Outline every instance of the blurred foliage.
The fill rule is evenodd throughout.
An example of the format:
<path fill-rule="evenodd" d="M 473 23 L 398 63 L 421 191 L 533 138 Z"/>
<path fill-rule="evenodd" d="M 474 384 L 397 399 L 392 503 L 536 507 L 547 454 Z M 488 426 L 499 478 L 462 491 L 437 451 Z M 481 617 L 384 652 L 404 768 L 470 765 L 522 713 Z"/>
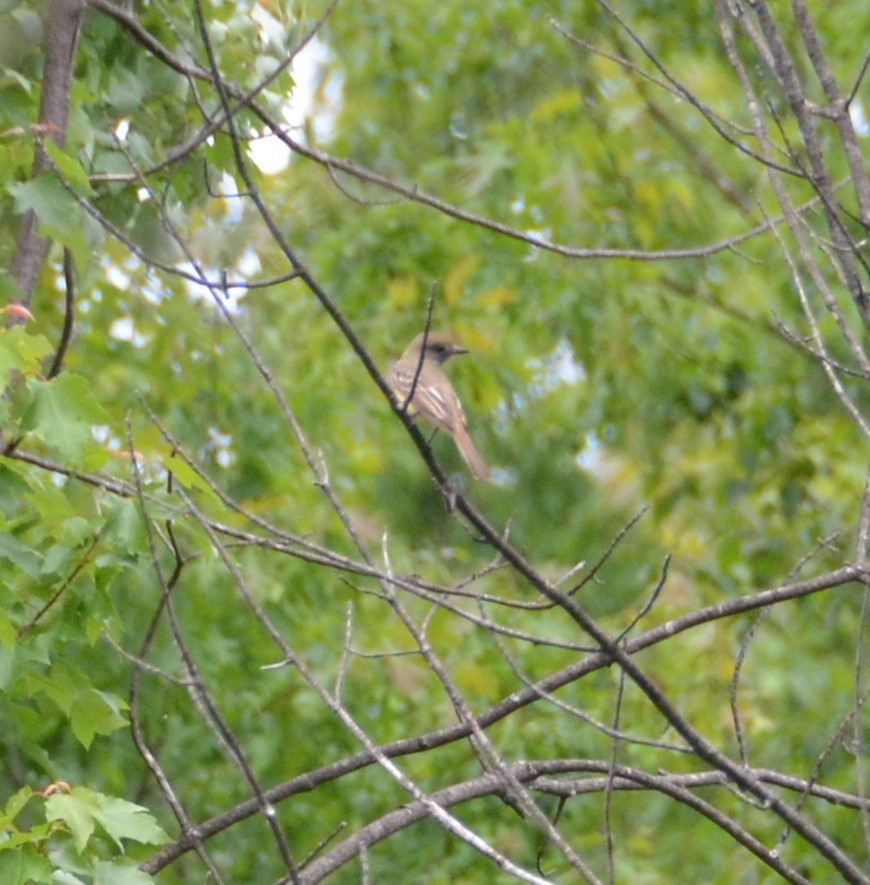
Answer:
<path fill-rule="evenodd" d="M 72 191 L 52 171 L 30 181 L 48 2 L 0 4 L 0 225 L 11 232 L 29 207 L 55 242 L 32 309 L 38 321 L 0 333 L 3 436 L 72 470 L 131 480 L 129 441 L 141 458 L 143 487 L 155 521 L 146 533 L 135 502 L 14 459 L 0 460 L 0 713 L 4 726 L 0 800 L 28 804 L 26 868 L 34 881 L 48 881 L 48 866 L 97 882 L 99 863 L 121 863 L 115 847 L 141 862 L 161 839 L 156 824 L 83 844 L 78 819 L 35 813 L 33 791 L 60 779 L 91 804 L 135 801 L 172 834 L 179 828 L 130 737 L 131 663 L 118 649 L 137 655 L 162 596 L 154 559 L 166 580 L 176 563 L 165 545 L 170 518 L 185 565 L 172 604 L 203 681 L 261 781 L 269 786 L 359 751 L 359 746 L 291 668 L 260 670 L 281 658 L 204 532 L 167 490 L 166 466 L 173 451 L 145 407 L 234 502 L 285 530 L 351 556 L 355 550 L 307 466 L 273 393 L 205 289 L 142 259 L 237 280 L 286 275 L 289 264 L 243 191 L 228 137 L 214 134 L 176 162 L 137 181 L 112 178 L 157 165 L 221 108 L 216 91 L 163 65 L 104 14 L 89 12 L 78 47 L 68 145 L 54 160 Z M 769 234 L 705 257 L 665 260 L 571 259 L 453 218 L 297 156 L 279 176 L 249 170 L 288 242 L 347 317 L 384 371 L 425 322 L 427 299 L 434 293 L 434 322 L 473 350 L 450 368 L 480 448 L 496 470 L 496 484 L 475 485 L 443 433 L 432 442 L 437 457 L 517 548 L 554 581 L 582 560 L 593 565 L 632 517 L 650 508 L 578 599 L 615 634 L 627 625 L 657 584 L 670 554 L 670 577 L 642 629 L 710 604 L 824 570 L 850 558 L 867 450 L 817 364 L 782 331 L 808 334 L 788 268 Z M 493 0 L 488 4 L 364 1 L 336 7 L 320 34 L 331 52 L 323 75 L 341 95 L 327 150 L 472 213 L 573 248 L 680 250 L 710 246 L 753 229 L 777 205 L 758 164 L 722 141 L 688 104 L 561 32 L 642 63 L 627 34 L 594 3 Z M 490 552 L 444 507 L 407 435 L 334 324 L 298 279 L 226 298 L 234 321 L 263 358 L 365 543 L 377 557 L 384 541 L 395 571 L 451 586 L 490 564 Z M 454 723 L 449 699 L 414 650 L 406 629 L 367 579 L 351 579 L 271 551 L 233 551 L 250 593 L 325 686 L 334 686 L 349 623 L 352 649 L 341 699 L 374 740 L 386 743 Z M 808 774 L 852 704 L 859 599 L 840 590 L 776 609 L 748 650 L 739 697 L 753 764 Z M 170 632 L 162 623 L 147 660 L 172 680 L 145 674 L 137 701 L 143 731 L 194 823 L 249 797 L 249 789 L 191 704 Z M 768 872 L 715 828 L 658 795 L 634 793 L 612 797 L 617 882 L 761 881 Z M 644 652 L 640 660 L 704 735 L 737 754 L 728 702 L 736 655 L 753 619 L 715 622 Z M 634 0 L 618 7 L 674 76 L 723 117 L 750 125 L 711 11 L 673 2 Z M 323 9 L 317 5 L 225 2 L 205 4 L 218 64 L 227 79 L 249 90 L 277 65 Z M 278 806 L 297 860 L 344 821 L 351 831 L 408 799 L 374 767 Z M 488 863 L 429 821 L 370 851 L 372 881 L 499 882 Z M 518 690 L 518 679 L 487 630 L 440 611 L 426 634 L 476 713 Z M 610 757 L 611 740 L 579 720 L 539 703 L 493 726 L 492 737 L 509 758 Z M 274 881 L 283 871 L 266 827 L 258 820 L 216 838 L 211 851 L 230 882 Z M 841 82 L 852 83 L 867 48 L 847 35 L 870 32 L 869 4 L 848 0 L 813 11 L 822 43 Z M 531 869 L 538 837 L 494 799 L 460 809 L 468 824 Z M 137 1 L 140 24 L 179 58 L 206 63 L 190 8 Z M 76 325 L 65 374 L 47 381 L 38 368 L 63 328 L 62 244 L 77 263 Z M 561 824 L 596 869 L 604 869 L 603 797 L 568 802 Z M 402 767 L 431 791 L 480 769 L 467 745 L 402 760 Z M 617 676 L 605 671 L 561 691 L 558 697 L 611 724 Z M 585 643 L 563 614 L 490 611 L 504 625 L 563 643 Z M 534 680 L 577 660 L 577 652 L 502 639 L 525 677 Z M 658 739 L 664 722 L 630 686 L 619 715 L 631 733 Z M 248 524 L 182 468 L 176 479 L 211 516 L 234 528 Z M 782 825 L 716 790 L 716 801 L 772 846 Z M 820 804 L 813 819 L 842 845 L 860 841 L 857 821 Z M 502 568 L 481 576 L 473 589 L 528 601 L 528 587 Z M 824 759 L 824 781 L 848 789 L 856 761 L 840 747 Z M 680 770 L 681 757 L 628 745 L 621 762 Z M 830 868 L 793 838 L 784 853 L 810 877 L 823 881 Z M 286 71 L 270 84 L 261 101 L 278 119 L 294 78 Z M 200 863 L 190 855 L 160 874 L 160 882 L 202 881 Z M 0 292 L 12 299 L 13 236 L 0 241 Z M 89 189 L 92 204 L 124 238 L 103 230 L 75 201 Z M 262 122 L 240 114 L 241 136 L 261 135 Z M 785 35 L 806 73 L 808 65 L 783 12 Z M 543 861 L 554 880 L 567 872 L 554 854 Z M 430 604 L 409 598 L 407 608 L 421 622 Z M 332 881 L 357 881 L 352 865 Z M 832 147 L 832 170 L 846 169 Z"/>

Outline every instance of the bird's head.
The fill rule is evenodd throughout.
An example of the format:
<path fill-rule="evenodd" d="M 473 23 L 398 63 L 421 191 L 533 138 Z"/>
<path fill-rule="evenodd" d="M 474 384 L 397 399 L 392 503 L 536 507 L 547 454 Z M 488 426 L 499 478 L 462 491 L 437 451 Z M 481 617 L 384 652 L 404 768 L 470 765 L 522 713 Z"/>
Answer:
<path fill-rule="evenodd" d="M 427 337 L 423 332 L 415 338 L 408 349 L 409 353 L 419 354 L 424 345 L 425 338 L 426 355 L 440 365 L 454 356 L 468 353 L 467 349 L 457 344 L 445 335 L 438 332 L 429 332 Z"/>

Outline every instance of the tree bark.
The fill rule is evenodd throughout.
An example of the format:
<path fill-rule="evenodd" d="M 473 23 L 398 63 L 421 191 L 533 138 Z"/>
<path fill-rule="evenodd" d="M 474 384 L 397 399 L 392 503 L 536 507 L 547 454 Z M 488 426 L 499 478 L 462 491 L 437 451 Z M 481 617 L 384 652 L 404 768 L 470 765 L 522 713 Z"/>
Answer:
<path fill-rule="evenodd" d="M 33 171 L 33 179 L 48 167 L 48 158 L 42 146 L 42 138 L 49 137 L 62 148 L 66 141 L 75 53 L 79 33 L 86 6 L 86 0 L 54 0 L 50 6 L 39 121 Z M 30 307 L 40 271 L 48 253 L 49 240 L 39 235 L 37 216 L 30 209 L 22 218 L 18 233 L 16 251 L 12 264 L 12 275 L 21 290 L 20 303 Z"/>

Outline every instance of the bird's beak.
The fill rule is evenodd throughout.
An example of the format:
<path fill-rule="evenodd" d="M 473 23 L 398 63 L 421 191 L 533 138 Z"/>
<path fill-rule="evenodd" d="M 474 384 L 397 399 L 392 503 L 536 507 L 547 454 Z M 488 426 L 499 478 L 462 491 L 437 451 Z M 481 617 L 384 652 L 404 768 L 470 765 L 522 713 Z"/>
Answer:
<path fill-rule="evenodd" d="M 451 347 L 451 356 L 467 354 L 469 351 L 468 349 L 454 343 Z"/>

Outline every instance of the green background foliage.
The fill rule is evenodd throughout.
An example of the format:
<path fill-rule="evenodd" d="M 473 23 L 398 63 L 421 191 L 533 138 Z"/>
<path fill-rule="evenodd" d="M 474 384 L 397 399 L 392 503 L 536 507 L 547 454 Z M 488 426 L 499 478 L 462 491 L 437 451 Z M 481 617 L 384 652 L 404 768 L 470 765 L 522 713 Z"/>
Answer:
<path fill-rule="evenodd" d="M 288 275 L 291 266 L 245 192 L 227 130 L 190 142 L 222 105 L 213 86 L 171 69 L 99 9 L 87 13 L 76 55 L 67 143 L 38 178 L 31 177 L 49 3 L 0 4 L 0 225 L 11 232 L 30 208 L 53 243 L 31 306 L 36 321 L 0 331 L 3 442 L 21 441 L 0 463 L 0 711 L 4 724 L 0 786 L 5 832 L 26 841 L 0 844 L 12 881 L 46 881 L 55 868 L 86 881 L 147 881 L 135 868 L 180 828 L 131 735 L 132 716 L 195 824 L 251 797 L 251 790 L 192 701 L 160 592 L 172 580 L 172 616 L 210 697 L 264 787 L 356 754 L 361 746 L 292 668 L 262 670 L 282 655 L 252 611 L 253 599 L 318 680 L 331 690 L 342 672 L 340 702 L 378 745 L 454 724 L 454 708 L 375 583 L 236 538 L 234 577 L 194 510 L 236 532 L 255 530 L 246 514 L 349 558 L 358 555 L 245 343 L 250 343 L 280 389 L 362 541 L 380 566 L 386 549 L 394 572 L 450 587 L 478 574 L 470 590 L 529 602 L 531 591 L 445 504 L 402 426 L 333 321 L 299 278 L 245 291 L 226 320 L 206 289 L 179 276 L 199 264 L 209 278 L 252 281 Z M 444 433 L 431 446 L 456 483 L 549 580 L 600 558 L 632 517 L 649 508 L 577 599 L 615 636 L 632 621 L 671 562 L 660 596 L 638 629 L 841 565 L 851 558 L 866 468 L 866 443 L 802 341 L 809 333 L 788 264 L 770 231 L 702 257 L 567 256 L 464 220 L 298 154 L 278 176 L 246 166 L 281 233 L 384 371 L 423 324 L 434 292 L 434 323 L 473 351 L 450 368 L 479 447 L 496 472 L 493 485 L 474 484 Z M 341 94 L 331 134 L 318 143 L 313 123 L 289 136 L 474 215 L 568 248 L 660 252 L 701 249 L 746 233 L 781 212 L 761 165 L 725 142 L 691 106 L 641 74 L 662 77 L 600 5 L 499 0 L 482 4 L 340 2 L 319 33 L 330 53 L 316 99 Z M 828 745 L 855 702 L 862 629 L 860 589 L 853 584 L 774 609 L 748 647 L 738 697 L 751 763 L 807 778 L 820 757 L 823 783 L 852 791 L 857 764 L 849 742 Z M 412 597 L 403 600 L 475 713 L 582 657 L 590 642 L 560 610 L 485 609 L 500 625 L 562 646 L 522 643 Z M 644 791 L 612 795 L 615 881 L 755 882 L 774 875 L 717 828 L 665 797 Z M 728 697 L 740 646 L 758 615 L 709 622 L 637 657 L 689 721 L 712 742 L 738 759 Z M 671 75 L 744 135 L 751 123 L 711 6 L 627 1 L 618 9 Z M 222 77 L 246 91 L 275 69 L 323 11 L 317 4 L 259 4 L 276 24 L 265 41 L 248 3 L 209 3 L 204 11 Z M 298 862 L 345 822 L 350 833 L 409 799 L 375 766 L 280 802 L 277 815 Z M 372 881 L 495 882 L 493 865 L 429 820 L 369 850 Z M 490 735 L 507 759 L 610 758 L 614 743 L 597 728 L 541 702 L 498 722 Z M 228 882 L 275 881 L 286 871 L 264 821 L 255 817 L 214 838 L 208 849 Z M 867 50 L 870 6 L 851 0 L 812 10 L 821 41 L 841 84 L 853 84 Z M 517 863 L 533 870 L 542 836 L 492 796 L 460 807 L 459 817 Z M 208 64 L 190 7 L 135 3 L 139 24 L 184 62 Z M 606 877 L 603 795 L 568 801 L 559 827 L 600 876 Z M 401 767 L 428 791 L 481 773 L 467 742 L 401 759 Z M 559 691 L 558 699 L 612 725 L 619 674 L 605 669 Z M 71 252 L 76 276 L 75 329 L 62 374 L 43 377 L 65 319 L 61 246 Z M 659 713 L 629 684 L 618 715 L 625 731 L 653 740 L 674 740 Z M 784 825 L 714 786 L 701 793 L 772 847 Z M 622 743 L 617 760 L 646 770 L 699 771 L 699 759 Z M 812 820 L 842 846 L 864 844 L 858 815 L 813 803 Z M 826 862 L 794 836 L 783 851 L 810 879 L 830 876 Z M 295 83 L 285 70 L 256 100 L 277 119 Z M 202 863 L 191 853 L 159 873 L 158 882 L 203 881 Z M 786 10 L 778 18 L 814 100 L 822 99 Z M 818 123 L 834 180 L 848 172 L 831 123 Z M 0 292 L 12 300 L 14 236 L 0 241 Z M 772 88 L 783 147 L 800 139 L 780 94 Z M 241 140 L 263 134 L 263 120 L 243 111 L 235 118 Z M 569 874 L 564 859 L 548 847 L 541 868 L 556 881 Z M 849 360 L 830 317 L 822 319 L 835 359 Z M 104 480 L 94 485 L 48 470 L 41 459 Z M 147 672 L 134 678 L 135 660 L 154 621 Z M 38 792 L 54 780 L 73 788 L 43 801 Z M 805 182 L 789 181 L 797 203 L 814 196 Z M 862 378 L 843 382 L 866 411 Z M 137 452 L 141 497 L 134 493 L 130 446 Z M 357 881 L 360 869 L 351 863 L 333 881 Z M 166 167 L 162 160 L 188 142 L 193 147 Z M 848 322 L 860 325 L 846 295 L 841 300 Z M 479 617 L 470 598 L 450 604 Z"/>

